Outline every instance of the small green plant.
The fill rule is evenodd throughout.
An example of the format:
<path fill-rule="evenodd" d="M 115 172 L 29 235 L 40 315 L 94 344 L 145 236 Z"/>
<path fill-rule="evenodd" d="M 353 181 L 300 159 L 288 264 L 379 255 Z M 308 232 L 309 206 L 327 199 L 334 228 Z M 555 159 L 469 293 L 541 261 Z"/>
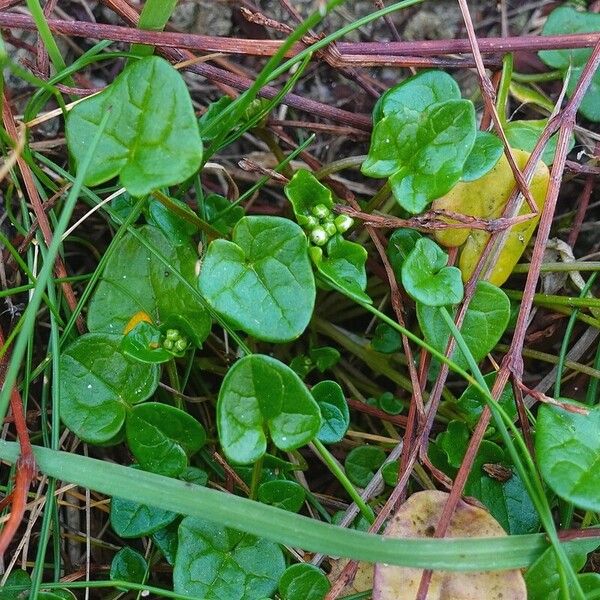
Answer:
<path fill-rule="evenodd" d="M 341 107 L 305 103 L 306 69 L 313 56 L 330 58 L 330 43 L 356 28 L 420 0 L 402 0 L 308 43 L 322 16 L 342 2 L 330 0 L 278 45 L 256 44 L 274 55 L 250 83 L 220 69 L 222 65 L 185 60 L 175 68 L 148 44 L 108 53 L 109 41 L 95 45 L 67 68 L 37 0 L 27 1 L 56 72 L 46 81 L 30 75 L 26 82 L 39 87 L 23 111 L 28 133 L 17 140 L 10 130 L 12 106 L 7 93 L 2 140 L 6 148 L 3 204 L 24 248 L 14 246 L 15 231 L 0 232 L 2 269 L 9 266 L 24 284 L 0 292 L 0 298 L 30 292 L 29 306 L 8 337 L 0 330 L 0 410 L 11 404 L 20 443 L 0 440 L 0 458 L 17 466 L 4 487 L 13 507 L 0 534 L 0 545 L 31 497 L 22 480 L 28 439 L 15 399 L 18 395 L 29 420 L 40 417 L 33 456 L 49 482 L 31 575 L 16 569 L 5 580 L 7 599 L 72 600 L 79 589 L 93 587 L 186 600 L 323 600 L 332 589 L 323 560 L 342 557 L 414 570 L 450 570 L 497 571 L 490 579 L 515 582 L 533 598 L 595 598 L 599 576 L 580 572 L 599 542 L 598 525 L 598 387 L 600 354 L 568 355 L 568 341 L 577 322 L 598 328 L 598 302 L 580 273 L 598 264 L 577 260 L 564 243 L 555 244 L 565 276 L 548 278 L 543 285 L 565 287 L 568 297 L 536 292 L 530 276 L 523 292 L 503 288 L 523 273 L 551 270 L 540 245 L 519 266 L 540 221 L 544 243 L 567 147 L 584 146 L 595 137 L 554 116 L 545 88 L 523 85 L 566 77 L 571 98 L 592 50 L 554 48 L 539 54 L 555 73 L 518 74 L 506 55 L 495 100 L 485 88 L 484 123 L 493 103 L 507 139 L 479 125 L 480 97 L 464 98 L 455 78 L 439 70 L 422 70 L 383 93 L 374 107 L 370 143 L 345 156 L 347 144 L 335 145 L 335 158 L 310 136 L 289 133 L 310 123 L 293 119 L 308 106 L 319 106 L 328 121 L 322 135 L 337 135 L 339 118 L 360 146 L 370 121 Z M 63 561 L 59 482 L 90 488 L 112 500 L 89 505 L 110 527 L 110 543 L 94 540 L 109 559 L 91 581 L 72 581 Z M 451 516 L 441 511 L 450 481 L 486 509 L 459 503 L 457 510 L 491 519 L 498 538 L 470 539 L 454 535 Z M 397 522 L 416 497 L 434 497 L 443 517 L 402 541 L 366 531 L 380 521 Z M 71 104 L 61 93 L 77 92 L 78 71 L 115 58 L 121 73 L 98 94 Z M 29 143 L 54 112 L 39 114 L 52 97 L 63 112 L 68 153 Z M 544 34 L 599 30 L 596 16 L 567 6 L 550 13 Z M 563 322 L 542 312 L 553 302 L 569 317 L 559 356 L 523 346 L 529 322 L 536 340 L 549 322 L 553 341 Z M 162 31 L 177 2 L 146 1 L 139 26 Z M 190 68 L 225 82 L 209 103 L 204 87 L 191 93 L 178 68 Z M 528 387 L 545 360 L 556 364 L 554 398 Z M 103 459 L 64 452 L 65 428 Z M 597 74 L 579 110 L 589 119 L 597 121 Z M 548 124 L 561 126 L 534 164 L 527 164 Z M 526 200 L 518 190 L 512 159 L 529 180 Z M 584 376 L 591 377 L 584 402 L 561 397 L 561 389 L 574 398 Z M 78 200 L 92 207 L 68 232 Z M 521 296 L 543 307 L 534 320 L 528 304 L 515 316 Z M 589 538 L 564 544 L 557 528 Z M 587 192 L 597 166 L 581 165 Z M 509 121 L 511 97 L 518 99 L 520 120 Z M 238 97 L 218 97 L 233 82 L 242 91 Z M 555 229 L 560 237 L 571 214 L 561 214 Z M 271 112 L 281 102 L 289 103 L 288 117 Z M 395 517 L 392 509 L 402 495 L 410 497 Z M 0 57 L 14 74 L 21 71 L 0 50 Z M 248 138 L 262 154 L 246 156 Z M 186 58 L 167 45 L 164 56 Z M 573 166 L 571 192 L 581 175 Z M 376 577 L 374 599 L 384 600 Z M 571 203 L 578 223 L 583 209 Z"/>

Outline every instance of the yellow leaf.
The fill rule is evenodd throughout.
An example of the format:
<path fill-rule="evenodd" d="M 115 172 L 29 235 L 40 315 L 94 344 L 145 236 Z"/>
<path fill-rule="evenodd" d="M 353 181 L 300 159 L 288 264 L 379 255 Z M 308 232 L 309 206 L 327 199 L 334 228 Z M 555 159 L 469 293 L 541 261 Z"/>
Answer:
<path fill-rule="evenodd" d="M 483 177 L 473 182 L 460 182 L 446 195 L 434 201 L 432 206 L 433 210 L 445 210 L 489 220 L 500 217 L 516 184 L 508 159 L 503 155 L 493 169 Z M 539 221 L 539 217 L 512 226 L 494 265 L 486 279 L 496 285 L 502 285 L 511 273 L 526 247 Z M 435 233 L 435 237 L 442 245 L 454 247 L 463 245 L 458 264 L 465 282 L 470 277 L 489 238 L 490 234 L 484 231 L 466 228 L 441 230 Z M 531 194 L 540 212 L 545 199 L 549 181 L 549 172 L 547 166 L 540 161 L 537 166 L 530 184 Z M 519 150 L 514 150 L 515 161 L 521 170 L 525 167 L 530 154 Z M 524 200 L 519 214 L 523 215 L 532 212 Z"/>
<path fill-rule="evenodd" d="M 126 335 L 131 331 L 141 322 L 146 322 L 152 324 L 152 320 L 150 316 L 146 312 L 142 311 L 137 311 L 131 318 L 125 326 L 123 332 L 124 335 Z"/>
<path fill-rule="evenodd" d="M 464 572 L 434 571 L 426 600 L 526 600 L 526 586 L 520 570 L 488 572 Z M 391 519 L 385 531 L 386 536 L 399 538 L 420 538 L 432 536 L 449 494 L 438 491 L 424 491 L 412 495 L 400 508 Z M 398 567 L 378 563 L 375 568 L 373 600 L 415 600 L 423 571 L 419 569 Z M 453 516 L 446 537 L 498 537 L 507 535 L 503 529 L 485 510 L 460 501 Z"/>

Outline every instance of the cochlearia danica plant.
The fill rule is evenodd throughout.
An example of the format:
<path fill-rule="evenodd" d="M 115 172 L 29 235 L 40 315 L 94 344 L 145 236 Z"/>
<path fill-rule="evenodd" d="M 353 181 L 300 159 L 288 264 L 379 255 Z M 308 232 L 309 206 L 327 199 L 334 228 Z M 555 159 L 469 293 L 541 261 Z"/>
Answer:
<path fill-rule="evenodd" d="M 594 297 L 598 242 L 593 223 L 599 111 L 599 15 L 575 2 L 534 13 L 540 35 L 514 39 L 503 28 L 503 49 L 493 54 L 477 41 L 466 0 L 457 2 L 471 44 L 452 39 L 438 53 L 435 39 L 417 47 L 428 55 L 413 65 L 410 42 L 350 42 L 337 39 L 383 21 L 394 30 L 393 13 L 420 4 L 419 0 L 391 3 L 326 33 L 319 25 L 343 0 L 324 2 L 295 29 L 245 7 L 237 27 L 286 35 L 284 40 L 246 40 L 162 31 L 183 2 L 146 0 L 136 29 L 88 22 L 108 35 L 126 35 L 118 47 L 89 34 L 68 67 L 52 34 L 58 25 L 35 0 L 26 1 L 39 37 L 33 73 L 2 50 L 5 88 L 17 76 L 34 89 L 21 108 L 23 123 L 17 131 L 9 93 L 4 96 L 2 143 L 6 150 L 2 209 L 15 235 L 0 230 L 0 275 L 12 333 L 5 335 L 0 314 L 1 417 L 10 405 L 19 440 L 0 441 L 0 459 L 13 466 L 3 483 L 4 528 L 0 530 L 0 552 L 17 549 L 1 583 L 1 598 L 70 599 L 84 597 L 165 597 L 183 600 L 275 600 L 509 598 L 576 600 L 599 597 L 600 578 L 594 570 L 600 500 L 599 301 Z M 334 100 L 343 87 L 321 90 L 330 104 L 302 96 L 320 86 L 323 65 L 366 90 L 362 113 Z M 364 69 L 398 65 L 426 66 L 379 81 Z M 63 119 L 56 148 L 35 136 L 52 119 Z M 535 72 L 522 72 L 524 64 L 514 41 L 540 52 Z M 26 539 L 18 548 L 15 537 L 25 510 L 31 510 Z M 119 0 L 104 3 L 130 22 L 132 8 Z M 186 49 L 201 43 L 208 56 L 197 57 Z M 21 294 L 27 300 L 22 312 L 10 298 Z M 68 35 L 74 25 L 65 19 L 59 30 Z M 232 67 L 239 51 L 248 61 Z M 248 75 L 268 55 L 264 69 Z"/>

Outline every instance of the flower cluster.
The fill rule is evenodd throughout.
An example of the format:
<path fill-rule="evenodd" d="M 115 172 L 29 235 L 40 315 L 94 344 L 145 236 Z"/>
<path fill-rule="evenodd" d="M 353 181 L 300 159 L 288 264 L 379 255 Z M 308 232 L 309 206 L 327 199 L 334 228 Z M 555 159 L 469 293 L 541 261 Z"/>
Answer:
<path fill-rule="evenodd" d="M 335 218 L 333 213 L 328 207 L 323 204 L 317 204 L 311 208 L 312 215 L 307 216 L 305 225 L 312 243 L 318 246 L 323 246 L 328 242 L 330 238 L 338 233 L 342 234 L 349 230 L 353 223 L 353 219 L 346 215 L 339 215 Z"/>
<path fill-rule="evenodd" d="M 166 350 L 171 351 L 177 353 L 184 352 L 189 345 L 189 341 L 186 337 L 182 335 L 180 331 L 176 329 L 168 329 L 165 334 L 165 338 L 162 345 Z"/>

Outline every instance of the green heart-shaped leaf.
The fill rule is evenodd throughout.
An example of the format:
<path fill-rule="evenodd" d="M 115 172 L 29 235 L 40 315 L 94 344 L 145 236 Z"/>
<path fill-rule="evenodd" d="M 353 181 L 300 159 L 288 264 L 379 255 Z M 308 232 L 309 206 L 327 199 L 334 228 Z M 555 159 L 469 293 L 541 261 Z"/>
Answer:
<path fill-rule="evenodd" d="M 145 580 L 148 567 L 146 560 L 140 553 L 128 547 L 123 547 L 113 558 L 110 571 L 110 579 L 115 580 L 126 581 L 136 583 L 141 583 Z"/>
<path fill-rule="evenodd" d="M 222 600 L 226 599 L 247 600 L 257 600 L 268 597 L 275 591 L 280 577 L 285 569 L 285 559 L 279 546 L 273 542 L 218 525 L 195 517 L 186 517 L 179 526 L 179 542 L 173 574 L 174 592 L 208 600 Z"/>
<path fill-rule="evenodd" d="M 121 335 L 134 314 L 144 311 L 157 325 L 164 325 L 184 330 L 196 345 L 200 346 L 210 332 L 211 320 L 207 311 L 196 296 L 144 245 L 131 234 L 126 234 L 107 262 L 100 282 L 90 303 L 87 322 L 90 331 Z M 195 286 L 197 277 L 195 272 L 198 255 L 190 242 L 176 246 L 156 227 L 145 226 L 138 230 L 140 235 L 168 261 L 191 285 Z"/>
<path fill-rule="evenodd" d="M 462 299 L 464 293 L 460 270 L 455 267 L 447 267 L 448 257 L 437 244 L 428 238 L 420 238 L 416 243 L 413 249 L 403 263 L 401 268 L 402 284 L 410 296 L 424 305 L 437 307 L 458 304 Z"/>
<path fill-rule="evenodd" d="M 127 538 L 135 538 L 149 535 L 165 527 L 174 521 L 178 517 L 177 513 L 138 503 L 116 497 L 112 497 L 111 504 L 110 521 L 113 529 L 120 537 Z"/>
<path fill-rule="evenodd" d="M 488 132 L 478 131 L 476 137 L 474 145 L 464 164 L 462 176 L 462 181 L 473 181 L 480 178 L 491 170 L 496 164 L 502 155 L 504 148 L 502 141 L 496 136 Z"/>
<path fill-rule="evenodd" d="M 120 337 L 101 334 L 85 334 L 76 340 L 64 350 L 60 358 L 60 411 L 63 422 L 74 433 L 84 441 L 97 444 L 109 442 L 118 434 L 122 427 L 127 413 L 132 405 L 146 400 L 154 391 L 158 384 L 158 365 L 139 362 L 124 355 L 120 348 Z"/>
<path fill-rule="evenodd" d="M 572 6 L 565 5 L 557 8 L 550 14 L 543 28 L 542 35 L 556 35 L 595 32 L 600 31 L 600 15 L 596 13 L 581 11 Z M 592 52 L 591 48 L 548 50 L 539 52 L 540 57 L 548 66 L 565 71 L 572 67 L 566 94 L 572 95 L 581 76 L 582 71 Z M 596 122 L 600 121 L 600 75 L 597 70 L 578 110 L 587 118 Z"/>
<path fill-rule="evenodd" d="M 367 281 L 365 266 L 368 254 L 363 246 L 347 240 L 340 235 L 335 235 L 328 241 L 325 254 L 322 248 L 315 246 L 311 246 L 309 252 L 314 264 L 325 281 L 343 290 L 351 297 L 361 302 L 372 303 L 371 299 L 365 292 Z"/>
<path fill-rule="evenodd" d="M 322 381 L 313 387 L 311 392 L 320 409 L 323 421 L 319 430 L 317 437 L 321 442 L 329 444 L 336 443 L 342 440 L 345 435 L 349 425 L 350 419 L 348 405 L 343 393 L 342 388 L 335 381 Z"/>
<path fill-rule="evenodd" d="M 220 442 L 227 457 L 235 463 L 246 464 L 254 462 L 265 454 L 267 442 L 267 430 L 278 449 L 286 451 L 293 450 L 308 443 L 315 437 L 321 425 L 321 417 L 319 408 L 307 388 L 294 371 L 276 359 L 262 355 L 250 355 L 241 359 L 230 368 L 221 386 L 217 406 L 217 423 Z"/>
<path fill-rule="evenodd" d="M 513 121 L 507 124 L 505 128 L 506 135 L 511 147 L 531 154 L 547 124 L 548 120 L 542 119 L 540 120 L 525 120 Z M 547 165 L 551 165 L 553 163 L 558 141 L 558 134 L 554 134 L 549 140 L 541 157 L 542 161 Z M 571 135 L 569 141 L 568 151 L 571 151 L 575 143 L 575 137 Z"/>
<path fill-rule="evenodd" d="M 306 499 L 306 493 L 303 487 L 296 482 L 284 480 L 272 480 L 261 484 L 258 490 L 258 500 L 264 503 L 293 512 L 299 512 Z"/>
<path fill-rule="evenodd" d="M 99 125 L 108 111 L 110 116 L 85 175 L 84 184 L 97 185 L 118 176 L 123 186 L 134 196 L 143 196 L 158 188 L 177 184 L 191 177 L 199 169 L 202 158 L 202 143 L 196 118 L 187 88 L 181 75 L 164 59 L 152 56 L 132 63 L 102 92 L 77 104 L 68 115 L 66 123 L 66 135 L 69 149 L 78 163 L 86 156 L 89 143 L 96 135 Z"/>
<path fill-rule="evenodd" d="M 278 590 L 282 600 L 323 600 L 331 588 L 331 584 L 325 574 L 317 567 L 308 563 L 299 563 L 288 567 L 282 576 L 278 586 Z"/>
<path fill-rule="evenodd" d="M 171 477 L 177 477 L 188 465 L 188 458 L 202 447 L 206 438 L 206 433 L 202 425 L 190 415 L 174 407 L 163 404 L 150 402 L 134 407 L 127 419 L 126 426 L 126 434 L 129 447 L 140 466 L 145 470 Z"/>
<path fill-rule="evenodd" d="M 462 335 L 473 356 L 477 362 L 483 359 L 495 346 L 506 329 L 510 316 L 510 303 L 508 298 L 502 290 L 487 282 L 479 281 L 475 293 L 469 305 L 461 330 Z M 444 352 L 447 346 L 450 335 L 450 331 L 443 317 L 439 314 L 440 308 L 417 302 L 417 315 L 421 329 L 427 342 L 439 351 Z M 452 360 L 465 369 L 469 368 L 466 358 L 457 347 L 452 354 Z"/>
<path fill-rule="evenodd" d="M 477 130 L 473 104 L 466 100 L 452 100 L 439 104 L 435 104 L 421 112 L 404 111 L 392 113 L 379 121 L 373 131 L 369 153 L 361 168 L 364 175 L 377 178 L 388 177 L 394 196 L 403 208 L 412 213 L 422 212 L 431 201 L 447 193 L 461 178 L 464 165 L 474 145 Z"/>
<path fill-rule="evenodd" d="M 399 112 L 410 111 L 417 113 L 423 111 L 432 105 L 450 100 L 459 100 L 461 96 L 459 86 L 451 76 L 442 71 L 429 70 L 421 72 L 407 79 L 385 92 L 378 101 L 373 111 L 373 119 L 375 123 L 385 116 Z"/>
<path fill-rule="evenodd" d="M 316 293 L 314 278 L 309 258 L 306 236 L 298 225 L 289 220 L 278 217 L 264 217 L 255 216 L 242 218 L 234 228 L 232 242 L 220 239 L 212 242 L 204 259 L 199 281 L 199 289 L 208 302 L 232 325 L 261 340 L 276 342 L 285 342 L 297 338 L 306 328 L 312 315 Z"/>
<path fill-rule="evenodd" d="M 536 431 L 536 453 L 542 475 L 554 492 L 564 499 L 582 508 L 592 511 L 600 511 L 600 437 L 597 433 L 600 429 L 600 408 L 594 407 L 587 415 L 570 412 L 560 408 L 542 405 L 538 413 Z"/>
<path fill-rule="evenodd" d="M 308 222 L 308 217 L 312 215 L 311 211 L 315 206 L 322 205 L 331 210 L 334 204 L 333 197 L 331 190 L 322 184 L 315 177 L 311 172 L 305 169 L 299 169 L 285 187 L 285 193 L 291 203 L 296 219 L 300 225 L 305 226 Z"/>

